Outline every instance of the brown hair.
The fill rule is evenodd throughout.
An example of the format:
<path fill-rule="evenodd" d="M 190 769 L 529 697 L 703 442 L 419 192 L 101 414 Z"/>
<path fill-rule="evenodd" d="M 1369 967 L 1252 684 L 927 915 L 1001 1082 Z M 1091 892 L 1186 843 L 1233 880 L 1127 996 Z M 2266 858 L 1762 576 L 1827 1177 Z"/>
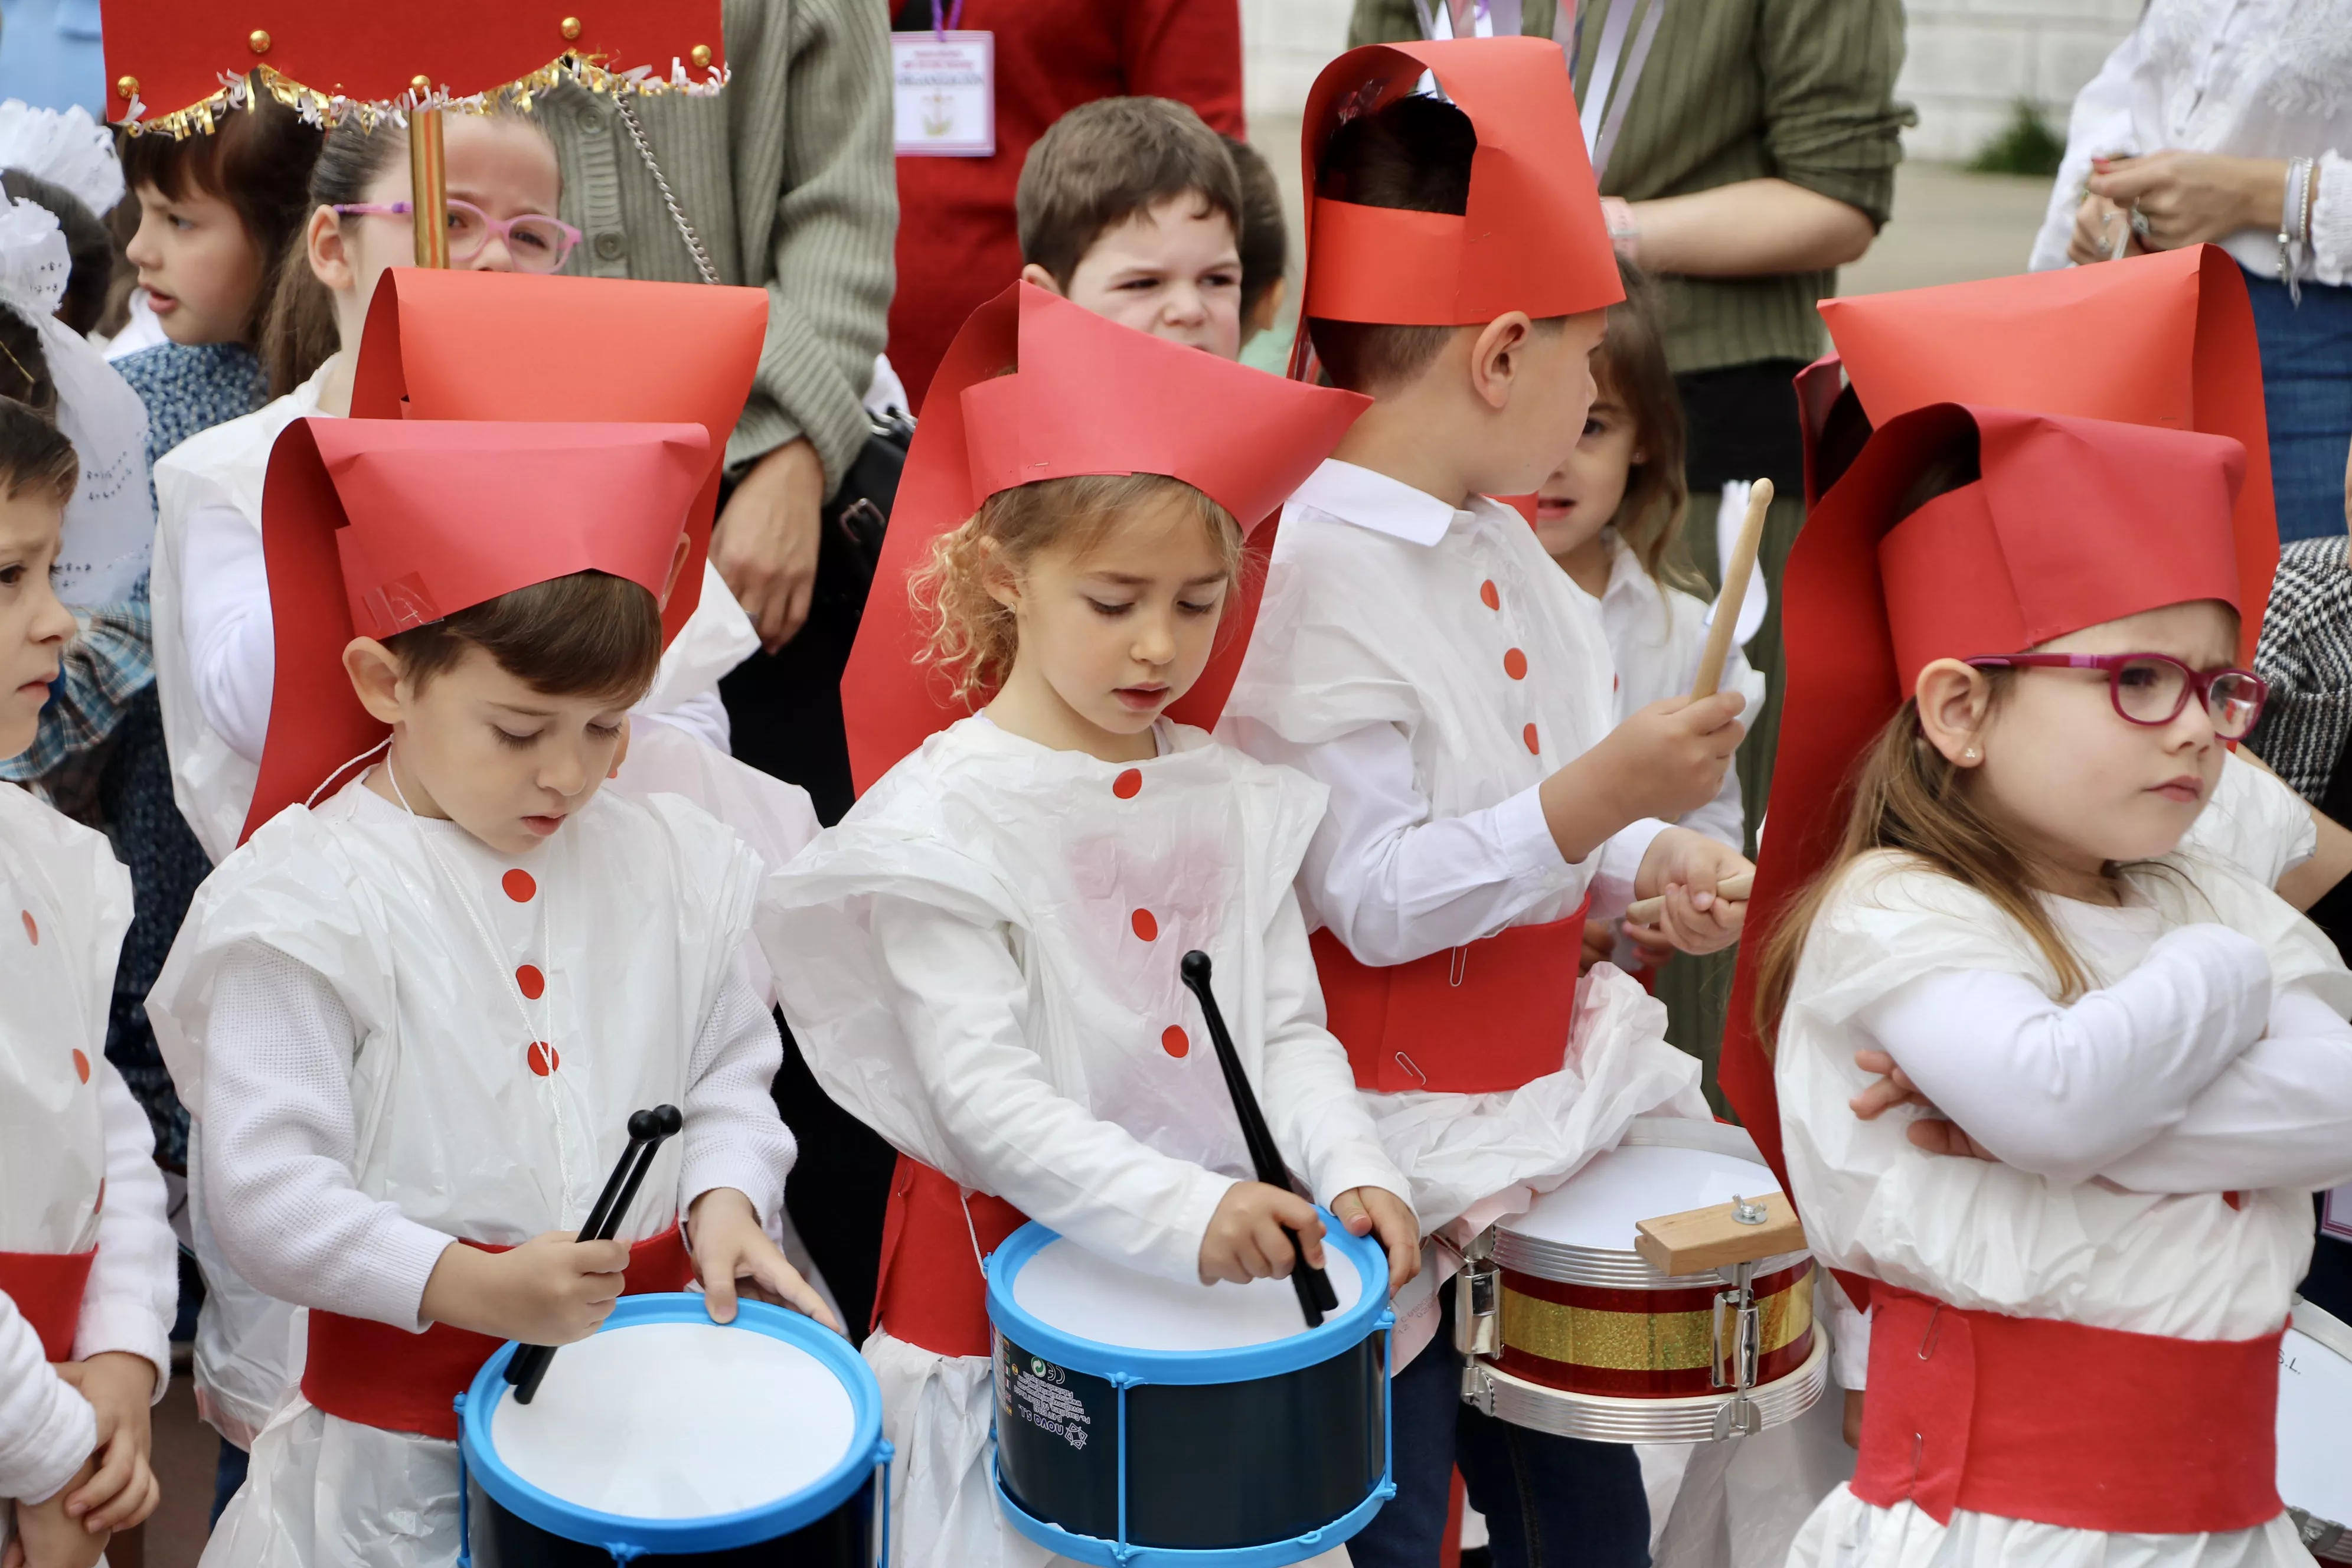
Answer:
<path fill-rule="evenodd" d="M 1706 597 L 1706 584 L 1690 560 L 1682 533 L 1688 496 L 1685 467 L 1686 435 L 1684 415 L 1665 353 L 1659 303 L 1654 285 L 1638 268 L 1621 259 L 1618 267 L 1627 298 L 1609 309 L 1605 339 L 1592 363 L 1601 392 L 1623 406 L 1633 426 L 1640 458 L 1629 470 L 1626 489 L 1612 521 L 1619 537 L 1653 580 Z"/>
<path fill-rule="evenodd" d="M 309 212 L 308 189 L 322 133 L 278 100 L 257 79 L 248 79 L 248 107 L 215 116 L 213 132 L 177 138 L 160 133 L 118 134 L 117 143 L 127 187 L 133 195 L 143 186 L 152 187 L 169 201 L 181 201 L 193 193 L 213 195 L 234 208 L 261 262 L 259 279 L 245 333 L 247 342 L 257 342 L 288 277 L 287 263 Z"/>
<path fill-rule="evenodd" d="M 1367 206 L 1457 215 L 1466 214 L 1476 137 L 1471 121 L 1454 104 L 1416 93 L 1341 123 L 1329 140 L 1318 169 L 1315 195 Z M 1458 327 L 1378 324 L 1309 318 L 1308 330 L 1313 347 L 1333 385 L 1373 395 L 1410 382 L 1431 366 Z"/>
<path fill-rule="evenodd" d="M 481 648 L 509 674 L 548 696 L 608 696 L 633 703 L 652 687 L 662 654 L 662 616 L 654 595 L 635 581 L 587 570 L 519 589 L 385 639 L 401 662 L 403 675 L 418 688 L 456 666 L 468 647 Z"/>
<path fill-rule="evenodd" d="M 38 328 L 14 310 L 0 306 L 0 398 L 21 404 L 46 416 L 52 416 L 58 398 Z"/>
<path fill-rule="evenodd" d="M 2028 936 L 2055 975 L 2062 1001 L 2087 990 L 2088 975 L 2033 890 L 2027 863 L 1975 799 L 1975 774 L 1952 763 L 1923 735 L 1916 698 L 1905 700 L 1864 752 L 1843 793 L 1851 800 L 1844 832 L 1834 852 L 1809 881 L 1779 910 L 1763 936 L 1757 971 L 1755 1026 L 1768 1053 L 1775 1047 L 1780 1024 L 1812 924 L 1854 861 L 1875 851 L 1893 851 L 1985 897 Z M 1935 499 L 1980 477 L 1973 428 L 1914 479 L 1895 510 L 1897 522 Z M 2014 669 L 1986 669 L 1992 709 L 1997 710 L 2015 682 Z"/>
<path fill-rule="evenodd" d="M 1197 199 L 1196 216 L 1224 215 L 1239 239 L 1244 230 L 1242 193 L 1225 142 L 1189 106 L 1161 97 L 1098 99 L 1072 110 L 1055 122 L 1026 153 L 1016 192 L 1016 222 L 1024 262 L 1043 267 L 1065 291 L 1085 255 L 1103 234 L 1163 202 L 1190 195 Z"/>
<path fill-rule="evenodd" d="M 1287 235 L 1280 190 L 1274 171 L 1265 159 L 1248 143 L 1229 136 L 1223 138 L 1234 167 L 1240 196 L 1238 250 L 1242 267 L 1240 310 L 1245 323 L 1285 275 L 1288 258 Z"/>
<path fill-rule="evenodd" d="M 80 475 L 79 459 L 71 443 L 43 413 L 14 399 L 0 397 L 0 496 L 12 500 L 29 490 L 47 493 L 62 505 L 73 493 Z"/>
<path fill-rule="evenodd" d="M 54 314 L 76 334 L 86 335 L 99 325 L 105 313 L 116 265 L 116 247 L 108 227 L 72 192 L 16 167 L 0 170 L 0 187 L 9 198 L 27 201 L 53 214 L 68 246 L 69 269 L 66 290 Z"/>
<path fill-rule="evenodd" d="M 1242 558 L 1241 531 L 1229 512 L 1209 496 L 1179 479 L 1153 474 L 1081 476 L 1033 482 L 991 495 L 970 520 L 933 542 L 929 560 L 908 578 L 908 594 L 919 625 L 929 626 L 927 644 L 916 661 L 944 672 L 957 699 L 974 703 L 995 691 L 1010 670 L 1019 644 L 1015 616 L 987 591 L 992 569 L 1018 574 L 1044 549 L 1059 545 L 1084 553 L 1099 543 L 1123 516 L 1157 505 L 1186 506 L 1217 547 L 1230 580 L 1239 574 Z"/>

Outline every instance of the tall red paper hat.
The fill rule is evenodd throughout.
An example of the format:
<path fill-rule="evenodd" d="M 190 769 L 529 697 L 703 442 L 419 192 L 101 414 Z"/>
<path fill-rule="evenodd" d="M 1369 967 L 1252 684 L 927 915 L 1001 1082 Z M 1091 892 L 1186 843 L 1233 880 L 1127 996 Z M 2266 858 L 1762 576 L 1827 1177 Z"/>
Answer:
<path fill-rule="evenodd" d="M 1786 1187 L 1773 1069 L 1754 1027 L 1755 959 L 1780 912 L 1829 861 L 1845 832 L 1852 767 L 1910 693 L 1921 668 L 1933 659 L 2017 652 L 2074 630 L 2168 605 L 2214 597 L 2253 614 L 2261 602 L 2247 593 L 2241 560 L 2276 546 L 2267 518 L 2250 521 L 2237 505 L 2247 467 L 2246 449 L 2226 437 L 2128 424 L 1939 403 L 1900 415 L 1875 431 L 1852 467 L 1812 512 L 1790 553 L 1780 597 L 1787 673 L 1769 829 L 1762 840 L 1719 1066 L 1722 1088 Z M 1927 503 L 1898 524 L 1893 512 L 1919 473 L 1975 432 L 1982 479 Z"/>
<path fill-rule="evenodd" d="M 724 48 L 718 0 L 608 0 L 600 7 L 582 7 L 573 0 L 406 0 L 388 5 L 289 0 L 101 0 L 109 118 L 137 133 L 209 132 L 216 117 L 243 105 L 249 71 L 278 100 L 330 122 L 353 111 L 380 117 L 420 103 L 464 100 L 504 88 L 538 91 L 566 77 L 598 91 L 716 91 L 724 79 Z"/>
<path fill-rule="evenodd" d="M 592 569 L 633 580 L 658 596 L 667 591 L 689 511 L 709 465 L 709 433 L 696 424 L 550 424 L 308 418 L 290 425 L 273 447 L 263 495 L 263 538 L 273 612 L 276 671 L 268 728 L 256 794 L 239 841 L 288 805 L 308 800 L 340 766 L 382 741 L 387 731 L 360 706 L 340 658 L 353 637 L 386 637 L 536 583 Z"/>
<path fill-rule="evenodd" d="M 1481 323 L 1515 310 L 1538 319 L 1585 312 L 1619 302 L 1624 295 L 1582 138 L 1565 57 L 1559 46 L 1548 39 L 1510 37 L 1370 46 L 1351 50 L 1328 64 L 1315 82 L 1305 114 L 1303 146 L 1307 203 L 1302 323 L 1308 318 L 1390 324 L 1453 325 Z M 1342 123 L 1422 90 L 1423 74 L 1433 75 L 1439 91 L 1469 119 L 1477 136 L 1466 213 L 1459 216 L 1372 207 L 1314 195 L 1325 152 Z"/>
<path fill-rule="evenodd" d="M 665 609 L 665 630 L 674 637 L 699 604 L 727 440 L 742 411 L 757 370 L 767 324 L 769 297 L 760 289 L 486 271 L 397 268 L 384 273 L 370 304 L 354 377 L 352 414 L 356 418 L 698 423 L 709 433 L 707 469 L 688 521 L 690 557 Z"/>
<path fill-rule="evenodd" d="M 1303 385 L 1120 326 L 1035 287 L 1016 283 L 975 311 L 954 339 L 930 384 L 893 509 L 871 595 L 841 684 L 853 773 L 862 791 L 932 733 L 970 712 L 917 658 L 924 643 L 902 584 L 927 559 L 934 540 L 966 521 L 988 496 L 1028 482 L 1085 475 L 1160 474 L 1207 493 L 1250 531 L 1272 514 L 1325 457 L 1370 401 L 1354 394 Z M 1213 724 L 1247 639 L 1247 625 L 1221 627 L 1223 653 L 1173 712 L 1188 722 Z"/>
<path fill-rule="evenodd" d="M 2243 654 L 2251 658 L 2275 558 L 2274 521 L 2259 353 L 2243 278 L 2235 262 L 2216 247 L 2206 246 L 2108 263 L 1880 295 L 1823 300 L 1820 308 L 1863 412 L 1876 426 L 1928 404 L 1950 401 L 2202 432 L 2232 438 L 2246 449 L 2246 479 L 2239 498 L 2240 569 L 2249 599 L 2242 623 Z M 1814 450 L 1835 391 L 1817 366 L 1800 378 L 1799 402 L 1809 413 L 1809 485 L 1814 481 Z"/>

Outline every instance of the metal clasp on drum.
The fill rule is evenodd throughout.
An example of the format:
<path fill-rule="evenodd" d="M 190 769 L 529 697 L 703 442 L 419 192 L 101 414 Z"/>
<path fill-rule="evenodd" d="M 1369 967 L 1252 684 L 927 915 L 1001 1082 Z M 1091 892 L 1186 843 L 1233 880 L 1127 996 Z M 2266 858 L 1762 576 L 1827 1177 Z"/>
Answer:
<path fill-rule="evenodd" d="M 1454 1347 L 1464 1361 L 1464 1400 L 1492 1415 L 1492 1383 L 1486 1375 L 1482 1360 L 1499 1356 L 1502 1349 L 1499 1273 L 1491 1258 L 1493 1231 L 1484 1233 L 1459 1255 L 1461 1266 L 1454 1282 L 1455 1291 Z"/>
<path fill-rule="evenodd" d="M 1760 1312 L 1753 1292 L 1753 1261 L 1736 1264 L 1729 1272 L 1730 1288 L 1717 1293 L 1712 1303 L 1710 1382 L 1714 1387 L 1734 1390 L 1733 1395 L 1717 1410 L 1711 1436 L 1717 1440 L 1755 1433 L 1762 1429 L 1761 1412 L 1748 1394 L 1756 1384 L 1760 1358 Z"/>

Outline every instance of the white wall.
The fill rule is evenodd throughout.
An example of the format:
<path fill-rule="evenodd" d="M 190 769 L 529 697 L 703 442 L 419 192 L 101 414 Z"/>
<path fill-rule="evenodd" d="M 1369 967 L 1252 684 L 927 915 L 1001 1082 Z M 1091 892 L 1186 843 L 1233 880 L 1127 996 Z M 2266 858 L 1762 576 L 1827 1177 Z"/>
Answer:
<path fill-rule="evenodd" d="M 1254 121 L 1263 115 L 1293 122 L 1299 116 L 1316 74 L 1344 47 L 1352 5 L 1351 0 L 1240 0 L 1244 47 L 1245 110 Z M 1263 149 L 1266 140 L 1254 129 L 1253 138 Z"/>

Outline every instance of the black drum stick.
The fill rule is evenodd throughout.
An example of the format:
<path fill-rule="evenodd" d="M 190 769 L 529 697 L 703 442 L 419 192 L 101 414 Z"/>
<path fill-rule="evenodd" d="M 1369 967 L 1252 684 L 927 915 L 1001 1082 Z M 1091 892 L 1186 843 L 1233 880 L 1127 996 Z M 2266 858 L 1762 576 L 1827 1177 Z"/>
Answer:
<path fill-rule="evenodd" d="M 1239 1058 L 1212 987 L 1212 962 L 1208 953 L 1195 949 L 1184 954 L 1180 963 L 1182 981 L 1198 999 L 1243 1131 L 1244 1142 L 1259 1182 L 1290 1191 L 1288 1173 Z M 1338 1297 L 1324 1270 L 1308 1265 L 1298 1234 L 1290 1232 L 1296 1262 L 1291 1278 L 1307 1327 L 1320 1327 L 1325 1313 L 1338 1310 Z"/>
<path fill-rule="evenodd" d="M 633 1113 L 626 1127 L 630 1139 L 578 1236 L 580 1241 L 613 1240 L 663 1142 L 681 1130 L 682 1115 L 675 1106 L 666 1104 Z M 516 1402 L 528 1405 L 533 1399 L 552 1361 L 557 1347 L 540 1345 L 519 1345 L 505 1371 L 506 1382 L 514 1386 Z"/>

